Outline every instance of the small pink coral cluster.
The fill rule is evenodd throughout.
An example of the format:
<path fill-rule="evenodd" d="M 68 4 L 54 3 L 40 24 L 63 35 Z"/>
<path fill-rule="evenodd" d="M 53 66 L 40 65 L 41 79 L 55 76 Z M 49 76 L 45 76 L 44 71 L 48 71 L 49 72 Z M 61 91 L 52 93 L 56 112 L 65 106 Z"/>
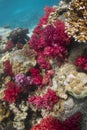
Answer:
<path fill-rule="evenodd" d="M 36 108 L 44 109 L 51 110 L 54 105 L 55 104 L 59 101 L 59 97 L 56 95 L 55 91 L 54 91 L 50 89 L 49 88 L 47 92 L 44 96 L 43 94 L 43 97 L 39 96 L 31 96 L 29 99 L 29 103 L 32 104 L 36 105 Z"/>
<path fill-rule="evenodd" d="M 75 114 L 64 121 L 63 122 L 59 120 L 54 118 L 51 116 L 47 117 L 40 122 L 40 124 L 38 124 L 31 129 L 32 130 L 80 130 L 80 128 L 79 124 L 81 120 L 82 116 L 83 115 L 79 112 L 75 113 Z"/>

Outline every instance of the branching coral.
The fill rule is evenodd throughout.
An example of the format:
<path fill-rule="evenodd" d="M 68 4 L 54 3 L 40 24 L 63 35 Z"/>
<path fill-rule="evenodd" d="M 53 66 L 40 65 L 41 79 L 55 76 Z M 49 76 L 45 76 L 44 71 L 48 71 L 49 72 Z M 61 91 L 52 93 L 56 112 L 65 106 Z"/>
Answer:
<path fill-rule="evenodd" d="M 70 5 L 69 11 L 67 12 L 66 19 L 66 30 L 70 36 L 74 37 L 76 41 L 81 42 L 87 42 L 87 1 L 85 0 L 74 0 L 76 1 L 72 1 Z"/>

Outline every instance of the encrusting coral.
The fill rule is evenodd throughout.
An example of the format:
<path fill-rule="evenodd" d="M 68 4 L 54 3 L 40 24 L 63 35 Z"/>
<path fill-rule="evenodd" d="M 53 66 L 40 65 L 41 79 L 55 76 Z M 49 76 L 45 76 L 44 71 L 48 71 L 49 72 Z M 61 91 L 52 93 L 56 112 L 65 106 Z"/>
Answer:
<path fill-rule="evenodd" d="M 69 35 L 69 36 L 73 37 L 76 41 L 81 42 L 85 42 L 86 44 L 87 40 L 87 0 L 73 0 L 70 5 L 69 9 L 66 15 L 66 30 Z"/>

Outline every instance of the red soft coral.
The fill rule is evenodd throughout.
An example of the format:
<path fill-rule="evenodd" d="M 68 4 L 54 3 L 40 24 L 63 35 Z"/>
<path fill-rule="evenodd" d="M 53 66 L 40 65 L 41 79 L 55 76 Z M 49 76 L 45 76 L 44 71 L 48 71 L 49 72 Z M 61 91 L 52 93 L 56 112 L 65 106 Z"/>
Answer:
<path fill-rule="evenodd" d="M 37 85 L 41 86 L 42 84 L 42 76 L 40 74 L 40 70 L 36 68 L 32 67 L 33 68 L 30 68 L 31 77 L 32 77 L 33 84 L 39 86 Z"/>
<path fill-rule="evenodd" d="M 10 103 L 13 103 L 19 98 L 20 88 L 15 85 L 15 83 L 11 82 L 10 82 L 7 84 L 8 88 L 3 92 L 5 93 L 4 100 Z"/>
<path fill-rule="evenodd" d="M 44 50 L 43 52 L 44 56 L 53 57 L 58 59 L 59 60 L 64 60 L 66 57 L 68 53 L 67 49 L 65 47 L 61 46 L 53 47 L 47 46 Z"/>
<path fill-rule="evenodd" d="M 50 116 L 48 117 L 47 117 L 40 122 L 41 123 L 37 125 L 32 128 L 31 130 L 63 130 L 61 129 L 62 125 L 60 121 Z"/>
<path fill-rule="evenodd" d="M 37 62 L 40 66 L 40 69 L 46 69 L 46 70 L 51 68 L 50 61 L 51 61 L 50 58 L 52 59 L 56 59 L 57 61 L 62 63 L 66 58 L 68 54 L 68 48 L 70 43 L 70 39 L 65 31 L 65 26 L 64 22 L 63 22 L 59 20 L 58 20 L 53 24 L 55 25 L 48 25 L 44 26 L 42 25 L 47 24 L 48 15 L 52 12 L 56 10 L 53 8 L 51 8 L 47 7 L 46 9 L 46 13 L 44 17 L 40 20 L 40 22 L 37 27 L 36 27 L 30 40 L 30 46 L 36 51 L 38 55 L 37 56 Z"/>
<path fill-rule="evenodd" d="M 38 86 L 41 86 L 42 84 L 42 76 L 41 75 L 37 75 L 37 76 L 33 78 L 33 83 Z"/>
<path fill-rule="evenodd" d="M 74 63 L 74 64 L 82 69 L 87 71 L 87 56 L 81 56 L 79 57 L 78 57 Z"/>
<path fill-rule="evenodd" d="M 72 116 L 67 119 L 63 122 L 59 120 L 54 118 L 51 116 L 49 116 L 44 119 L 42 119 L 42 121 L 38 124 L 32 128 L 30 129 L 33 130 L 80 130 L 80 128 L 79 124 L 81 120 L 82 116 L 83 115 L 79 112 L 76 113 Z"/>
<path fill-rule="evenodd" d="M 60 45 L 64 46 L 68 46 L 70 43 L 70 39 L 68 35 L 65 31 L 65 23 L 63 21 L 59 20 L 57 20 L 54 24 L 56 28 L 56 34 L 58 35 L 55 35 L 55 39 L 56 39 L 58 43 L 59 40 Z"/>
<path fill-rule="evenodd" d="M 32 104 L 36 105 L 36 107 L 42 109 L 40 108 L 50 110 L 53 108 L 54 104 L 55 104 L 59 101 L 59 97 L 56 95 L 55 91 L 54 91 L 50 89 L 49 88 L 47 92 L 44 96 L 43 94 L 43 97 L 39 96 L 35 96 L 37 97 L 33 96 L 29 98 L 29 103 Z"/>
<path fill-rule="evenodd" d="M 37 59 L 37 62 L 40 67 L 40 69 L 44 69 L 48 70 L 51 69 L 51 63 L 50 65 L 49 61 L 47 61 L 45 57 L 43 55 L 39 55 Z"/>
<path fill-rule="evenodd" d="M 30 46 L 34 48 L 37 52 L 41 52 L 40 51 L 43 53 L 43 57 L 46 56 L 50 56 L 48 57 L 52 56 L 50 57 L 56 58 L 60 60 L 62 57 L 63 61 L 67 55 L 68 51 L 68 48 L 67 48 L 70 43 L 70 40 L 68 36 L 65 32 L 65 26 L 63 22 L 58 20 L 55 24 L 55 26 L 51 25 L 49 25 L 44 28 L 43 27 L 41 33 L 37 34 L 39 35 L 33 34 L 33 35 L 30 41 Z"/>
<path fill-rule="evenodd" d="M 30 72 L 32 77 L 36 77 L 36 76 L 40 75 L 40 70 L 36 68 L 32 67 L 31 69 L 30 67 Z"/>
<path fill-rule="evenodd" d="M 61 45 L 62 46 L 66 46 L 70 44 L 70 39 L 67 34 L 66 32 L 65 34 L 65 26 L 64 22 L 58 20 L 55 22 L 55 26 L 51 25 L 48 25 L 48 26 L 44 28 L 43 32 L 42 36 L 43 35 L 45 42 L 49 43 L 47 44 L 51 46 L 56 46 Z"/>
<path fill-rule="evenodd" d="M 12 65 L 11 65 L 9 60 L 6 60 L 4 63 L 4 73 L 10 76 L 14 76 L 13 72 L 12 71 Z"/>

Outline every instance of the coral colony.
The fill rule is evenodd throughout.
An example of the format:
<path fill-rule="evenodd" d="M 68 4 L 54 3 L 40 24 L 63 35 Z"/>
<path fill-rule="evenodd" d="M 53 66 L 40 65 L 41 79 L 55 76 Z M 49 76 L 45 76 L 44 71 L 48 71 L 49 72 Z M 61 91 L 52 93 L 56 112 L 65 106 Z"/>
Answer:
<path fill-rule="evenodd" d="M 85 101 L 84 97 L 87 97 L 87 55 L 83 54 L 78 56 L 74 55 L 75 59 L 73 63 L 69 60 L 72 56 L 71 51 L 74 53 L 72 46 L 75 44 L 79 46 L 84 42 L 87 43 L 87 0 L 74 0 L 70 2 L 70 4 L 68 0 L 60 2 L 60 6 L 48 7 L 45 8 L 45 14 L 40 20 L 38 24 L 33 31 L 30 41 L 27 34 L 28 30 L 26 29 L 18 28 L 12 31 L 9 35 L 6 42 L 4 47 L 2 50 L 3 55 L 0 61 L 0 129 L 5 128 L 11 129 L 15 128 L 15 130 L 80 130 L 84 130 L 83 125 L 84 111 L 81 106 L 85 106 Z M 68 11 L 66 9 L 66 4 L 70 5 Z M 0 36 L 0 40 L 4 45 L 2 36 Z M 82 99 L 82 102 L 79 102 L 79 99 Z M 77 69 L 80 68 L 80 70 Z"/>

